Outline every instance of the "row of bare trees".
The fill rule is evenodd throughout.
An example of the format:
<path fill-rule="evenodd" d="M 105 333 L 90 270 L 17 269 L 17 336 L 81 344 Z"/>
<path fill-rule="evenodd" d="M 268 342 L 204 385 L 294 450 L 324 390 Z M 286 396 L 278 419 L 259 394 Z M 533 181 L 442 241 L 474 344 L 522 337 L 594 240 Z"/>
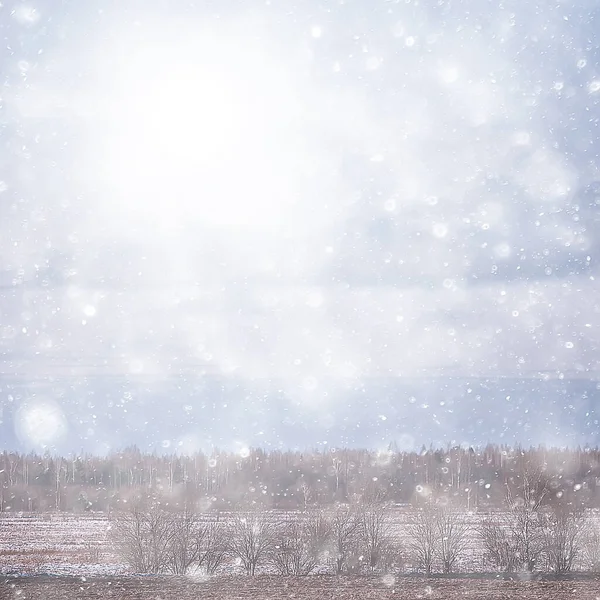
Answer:
<path fill-rule="evenodd" d="M 138 506 L 113 517 L 111 538 L 122 559 L 134 572 L 183 574 L 200 571 L 212 575 L 225 565 L 238 565 L 249 575 L 254 575 L 258 569 L 267 569 L 278 574 L 299 576 L 319 572 L 374 574 L 401 571 L 407 566 L 426 575 L 438 572 L 448 574 L 461 570 L 489 570 L 509 572 L 545 572 L 564 574 L 576 568 L 600 571 L 600 529 L 595 519 L 587 519 L 583 511 L 567 506 L 542 505 L 542 498 L 526 495 L 513 500 L 507 510 L 480 517 L 432 505 L 408 513 L 393 511 L 388 504 L 374 502 L 284 514 L 256 511 L 223 516 L 168 510 L 157 505 L 144 508 Z"/>
<path fill-rule="evenodd" d="M 136 506 L 113 517 L 111 528 L 111 540 L 122 560 L 135 572 L 157 574 L 161 573 L 182 574 L 201 571 L 212 575 L 226 562 L 240 565 L 248 575 L 254 575 L 258 567 L 267 567 L 282 575 L 308 575 L 321 568 L 331 568 L 336 574 L 383 571 L 400 564 L 400 548 L 392 534 L 389 505 L 373 503 L 354 506 L 343 505 L 331 510 L 315 510 L 274 518 L 272 513 L 256 511 L 238 514 L 226 520 L 213 516 L 197 514 L 190 511 L 171 511 L 156 505 L 144 508 Z"/>
<path fill-rule="evenodd" d="M 577 561 L 590 569 L 596 569 L 598 565 L 597 558 L 600 538 L 596 539 L 593 534 L 598 531 L 598 520 L 587 519 L 584 504 L 561 501 L 562 492 L 554 493 L 539 471 L 525 469 L 512 487 L 507 485 L 505 510 L 490 515 L 479 523 L 478 532 L 484 547 L 485 555 L 490 564 L 506 572 L 524 571 L 528 572 L 541 571 L 563 574 L 570 572 Z"/>
<path fill-rule="evenodd" d="M 218 521 L 204 521 L 201 515 L 188 511 L 168 511 L 158 506 L 144 508 L 135 505 L 129 511 L 121 513 L 112 520 L 110 538 L 121 559 L 136 573 L 160 574 L 158 573 L 185 574 L 194 569 L 202 569 L 209 574 L 213 574 L 228 556 L 229 548 L 224 524 Z"/>
<path fill-rule="evenodd" d="M 577 559 L 588 564 L 588 568 L 596 568 L 595 561 L 585 560 L 596 552 L 593 547 L 597 542 L 585 535 L 590 531 L 594 531 L 594 525 L 590 523 L 587 531 L 585 526 L 586 522 L 583 513 L 559 507 L 536 510 L 534 506 L 519 504 L 507 511 L 485 518 L 478 527 L 488 562 L 504 572 L 523 571 L 527 572 L 542 571 L 562 574 L 570 572 L 573 568 Z"/>
<path fill-rule="evenodd" d="M 409 518 L 406 531 L 409 551 L 416 567 L 428 576 L 438 567 L 443 573 L 452 573 L 455 569 L 458 560 L 463 557 L 467 548 L 469 530 L 465 517 L 461 514 L 430 506 L 416 513 Z"/>
<path fill-rule="evenodd" d="M 600 569 L 600 531 L 597 520 L 587 518 L 584 511 L 571 505 L 543 505 L 540 497 L 535 499 L 528 493 L 523 496 L 513 500 L 506 510 L 496 512 L 482 518 L 468 517 L 463 514 L 432 507 L 425 508 L 408 520 L 405 537 L 409 554 L 420 571 L 428 575 L 437 570 L 446 574 L 454 572 L 461 566 L 471 571 L 474 566 L 473 556 L 482 556 L 482 562 L 477 565 L 477 570 L 485 569 L 510 573 L 519 572 L 545 572 L 559 575 L 569 573 L 576 567 L 596 571 Z M 482 549 L 483 553 L 469 552 L 474 547 Z"/>

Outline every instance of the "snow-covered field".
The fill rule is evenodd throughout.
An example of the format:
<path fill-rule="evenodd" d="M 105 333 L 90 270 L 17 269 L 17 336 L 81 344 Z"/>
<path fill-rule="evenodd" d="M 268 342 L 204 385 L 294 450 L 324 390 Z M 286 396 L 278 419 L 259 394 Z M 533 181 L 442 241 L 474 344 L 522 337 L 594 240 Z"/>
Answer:
<path fill-rule="evenodd" d="M 125 574 L 127 569 L 112 550 L 108 540 L 110 521 L 107 515 L 101 513 L 87 514 L 53 513 L 34 514 L 22 513 L 0 513 L 0 573 L 37 574 L 43 573 L 84 576 Z M 456 566 L 456 571 L 477 572 L 493 570 L 483 562 L 483 548 L 477 533 L 477 524 L 483 514 L 466 513 L 465 517 L 469 526 L 469 538 L 466 550 Z M 407 549 L 407 522 L 410 514 L 406 509 L 398 508 L 391 512 L 390 517 L 394 533 L 400 546 Z M 272 511 L 267 514 L 275 521 L 297 518 L 297 512 Z M 223 567 L 223 574 L 242 573 L 241 567 L 230 564 Z M 415 572 L 406 550 L 403 559 L 406 573 Z M 229 520 L 234 514 L 221 514 L 219 518 Z M 598 521 L 598 515 L 594 514 L 590 519 Z"/>
<path fill-rule="evenodd" d="M 0 517 L 0 573 L 22 573 L 31 574 L 48 573 L 64 575 L 104 575 L 125 573 L 127 569 L 113 552 L 108 541 L 110 522 L 108 516 L 101 513 L 89 514 L 49 513 L 39 514 L 17 513 L 2 513 Z M 481 548 L 473 527 L 467 553 L 462 560 L 459 569 L 475 571 L 482 569 Z M 405 538 L 407 511 L 401 509 L 393 511 L 391 518 L 398 541 L 402 544 Z M 295 518 L 294 513 L 274 511 L 270 514 L 273 520 Z M 223 569 L 228 573 L 234 573 L 239 570 L 233 564 Z M 477 517 L 472 515 L 473 526 Z M 233 515 L 221 515 L 226 519 Z"/>
<path fill-rule="evenodd" d="M 111 551 L 107 541 L 109 521 L 106 515 L 39 514 L 15 514 L 5 513 L 0 516 L 0 571 L 4 573 L 44 573 L 90 575 L 114 574 L 124 572 L 125 568 Z"/>

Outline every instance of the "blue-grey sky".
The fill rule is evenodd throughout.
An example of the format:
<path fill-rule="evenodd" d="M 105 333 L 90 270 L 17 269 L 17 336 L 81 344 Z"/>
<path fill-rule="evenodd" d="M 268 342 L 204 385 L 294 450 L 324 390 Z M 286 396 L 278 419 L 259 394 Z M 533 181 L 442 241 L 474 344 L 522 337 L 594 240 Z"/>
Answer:
<path fill-rule="evenodd" d="M 6 446 L 105 450 L 135 442 L 145 447 L 191 449 L 219 444 L 383 444 L 396 437 L 405 444 L 498 441 L 569 443 L 595 439 L 594 397 L 599 370 L 600 319 L 596 302 L 600 184 L 598 161 L 600 9 L 595 1 L 448 1 L 137 2 L 18 1 L 6 1 L 0 9 L 0 125 L 0 400 Z"/>

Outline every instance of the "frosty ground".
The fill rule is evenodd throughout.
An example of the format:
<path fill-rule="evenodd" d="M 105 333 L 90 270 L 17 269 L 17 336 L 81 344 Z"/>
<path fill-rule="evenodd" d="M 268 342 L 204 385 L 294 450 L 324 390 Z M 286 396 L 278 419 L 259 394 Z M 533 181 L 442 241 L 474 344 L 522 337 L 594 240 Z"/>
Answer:
<path fill-rule="evenodd" d="M 580 600 L 595 599 L 600 596 L 600 581 L 519 581 L 456 579 L 429 579 L 403 577 L 391 580 L 378 577 L 343 577 L 327 576 L 305 577 L 280 577 L 258 576 L 253 578 L 233 577 L 219 577 L 203 581 L 186 578 L 134 577 L 54 578 L 38 576 L 14 578 L 5 577 L 0 580 L 0 600 L 79 600 L 112 598 L 122 600 L 174 599 L 184 600 L 201 598 L 205 600 L 226 598 L 230 600 L 240 599 L 273 600 L 282 598 L 339 600 L 422 599 L 484 598 L 488 600 L 502 600 L 515 597 L 523 600 L 576 598 Z"/>

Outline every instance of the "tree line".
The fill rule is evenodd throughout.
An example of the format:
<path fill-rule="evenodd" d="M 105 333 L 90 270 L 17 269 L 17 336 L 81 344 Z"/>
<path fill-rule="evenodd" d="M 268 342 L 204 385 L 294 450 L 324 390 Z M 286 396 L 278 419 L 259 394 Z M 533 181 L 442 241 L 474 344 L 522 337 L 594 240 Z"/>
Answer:
<path fill-rule="evenodd" d="M 589 508 L 600 507 L 600 450 L 587 448 L 566 449 L 532 448 L 527 449 L 493 445 L 484 448 L 452 447 L 441 449 L 423 447 L 419 452 L 402 452 L 392 443 L 380 450 L 340 449 L 305 451 L 287 451 L 244 448 L 237 452 L 214 451 L 209 454 L 197 453 L 190 456 L 147 454 L 134 447 L 105 456 L 77 455 L 66 457 L 49 454 L 22 454 L 4 451 L 0 456 L 0 511 L 88 510 L 109 512 L 117 509 L 131 498 L 143 494 L 171 504 L 191 504 L 202 500 L 221 510 L 243 509 L 249 506 L 277 509 L 301 509 L 349 502 L 366 490 L 384 497 L 387 502 L 420 505 L 427 494 L 446 497 L 466 510 L 486 510 L 504 505 L 506 485 L 510 485 L 526 467 L 533 465 L 542 470 L 555 496 L 561 494 L 567 499 L 574 499 Z"/>
<path fill-rule="evenodd" d="M 397 508 L 382 496 L 366 492 L 351 502 L 292 511 L 273 511 L 257 506 L 241 512 L 197 511 L 191 507 L 171 506 L 141 498 L 128 509 L 112 514 L 110 538 L 117 553 L 134 572 L 183 574 L 202 572 L 210 575 L 237 564 L 249 576 L 260 570 L 298 576 L 327 572 L 334 574 L 397 574 L 409 571 L 425 574 L 481 571 L 567 574 L 575 570 L 600 571 L 600 523 L 592 511 L 554 491 L 551 483 L 540 469 L 527 469 L 510 485 L 506 486 L 502 509 L 483 513 L 469 512 L 448 502 L 446 497 L 429 494 L 419 506 Z"/>
<path fill-rule="evenodd" d="M 226 517 L 196 513 L 189 510 L 172 510 L 156 505 L 144 508 L 138 506 L 113 516 L 110 538 L 121 559 L 136 573 L 167 573 L 180 575 L 200 571 L 213 575 L 225 565 L 231 563 L 239 565 L 247 575 L 254 575 L 259 568 L 267 568 L 281 575 L 304 576 L 327 568 L 336 574 L 380 571 L 394 566 L 400 555 L 387 515 L 387 505 L 341 505 L 331 510 L 313 509 L 274 518 L 273 514 L 260 510 L 241 512 Z"/>

